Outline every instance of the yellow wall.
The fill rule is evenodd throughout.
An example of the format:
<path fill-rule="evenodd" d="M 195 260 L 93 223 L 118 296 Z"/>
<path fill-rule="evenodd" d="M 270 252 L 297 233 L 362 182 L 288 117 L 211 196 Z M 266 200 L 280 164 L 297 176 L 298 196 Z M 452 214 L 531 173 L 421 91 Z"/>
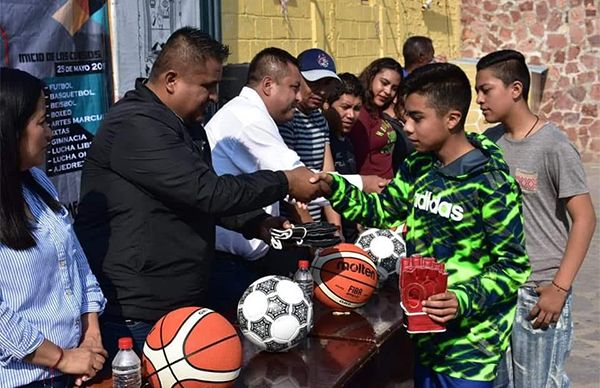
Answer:
<path fill-rule="evenodd" d="M 336 61 L 338 71 L 360 72 L 367 64 L 378 57 L 390 56 L 403 63 L 401 51 L 404 40 L 411 35 L 426 35 L 433 39 L 437 54 L 455 57 L 458 52 L 460 35 L 459 0 L 433 0 L 431 8 L 425 12 L 421 10 L 422 0 L 288 0 L 287 18 L 283 15 L 279 0 L 222 0 L 222 27 L 223 41 L 230 46 L 232 53 L 228 63 L 240 63 L 249 62 L 254 54 L 264 48 L 271 46 L 280 47 L 295 55 L 308 48 L 319 47 L 330 53 Z"/>

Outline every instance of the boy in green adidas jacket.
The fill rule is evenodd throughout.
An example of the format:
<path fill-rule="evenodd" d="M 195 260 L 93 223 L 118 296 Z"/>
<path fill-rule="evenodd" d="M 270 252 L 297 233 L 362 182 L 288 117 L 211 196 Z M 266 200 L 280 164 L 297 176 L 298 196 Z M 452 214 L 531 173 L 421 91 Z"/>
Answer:
<path fill-rule="evenodd" d="M 464 133 L 464 125 L 471 98 L 470 84 L 464 72 L 455 65 L 444 63 L 427 65 L 416 70 L 406 79 L 403 88 L 405 103 L 405 131 L 417 151 L 407 158 L 395 177 L 381 194 L 365 194 L 337 175 L 321 174 L 321 179 L 330 184 L 332 191 L 330 198 L 331 205 L 346 218 L 379 228 L 395 227 L 406 221 L 407 253 L 434 257 L 445 265 L 448 275 L 448 292 L 431 297 L 423 302 L 424 310 L 434 320 L 446 324 L 446 332 L 413 335 L 416 353 L 415 387 L 492 387 L 499 361 L 507 347 L 514 317 L 518 290 L 531 273 L 525 250 L 520 190 L 512 177 L 498 147 L 482 135 Z"/>

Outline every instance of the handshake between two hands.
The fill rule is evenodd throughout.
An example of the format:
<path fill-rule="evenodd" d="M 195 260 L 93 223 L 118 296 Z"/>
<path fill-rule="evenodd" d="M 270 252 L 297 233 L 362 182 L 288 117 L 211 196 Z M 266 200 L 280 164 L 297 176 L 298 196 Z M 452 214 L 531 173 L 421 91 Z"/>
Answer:
<path fill-rule="evenodd" d="M 329 173 L 323 172 L 314 172 L 305 167 L 297 167 L 296 169 L 284 171 L 288 181 L 290 197 L 297 201 L 305 204 L 318 197 L 329 197 L 332 191 L 331 186 L 333 179 Z M 362 190 L 368 193 L 375 192 L 380 193 L 391 180 L 374 175 L 361 175 L 360 179 L 362 183 Z"/>
<path fill-rule="evenodd" d="M 331 186 L 333 179 L 328 173 L 320 172 L 316 172 L 316 173 L 305 167 L 297 167 L 296 169 L 284 171 L 287 178 L 289 187 L 288 191 L 291 198 L 303 203 L 307 203 L 316 198 L 321 197 L 328 197 L 331 193 Z"/>

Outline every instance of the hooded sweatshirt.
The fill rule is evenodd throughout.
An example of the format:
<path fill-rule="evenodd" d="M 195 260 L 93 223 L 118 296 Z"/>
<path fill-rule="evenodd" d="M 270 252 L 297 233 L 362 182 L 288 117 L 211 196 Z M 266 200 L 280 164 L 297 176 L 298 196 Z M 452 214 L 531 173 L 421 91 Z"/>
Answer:
<path fill-rule="evenodd" d="M 525 249 L 520 190 L 502 156 L 500 149 L 483 135 L 467 134 L 468 140 L 476 148 L 444 167 L 433 153 L 413 153 L 406 159 L 393 180 L 381 194 L 367 194 L 360 191 L 338 176 L 334 176 L 330 201 L 334 209 L 347 218 L 378 228 L 391 228 L 406 222 L 407 253 L 433 257 L 444 264 L 448 275 L 448 290 L 455 293 L 459 304 L 457 317 L 446 323 L 446 332 L 413 335 L 418 363 L 451 377 L 480 381 L 494 381 L 498 363 L 508 346 L 511 329 L 515 314 L 518 288 L 526 281 L 530 273 L 529 261 Z"/>

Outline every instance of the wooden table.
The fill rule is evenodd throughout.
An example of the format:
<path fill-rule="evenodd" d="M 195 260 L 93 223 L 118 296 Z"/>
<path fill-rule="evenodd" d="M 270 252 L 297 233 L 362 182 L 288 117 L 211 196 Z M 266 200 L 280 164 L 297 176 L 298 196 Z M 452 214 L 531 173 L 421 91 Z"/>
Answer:
<path fill-rule="evenodd" d="M 315 324 L 306 341 L 299 346 L 286 353 L 271 354 L 258 351 L 255 346 L 244 341 L 244 362 L 241 376 L 236 381 L 235 387 L 378 387 L 391 380 L 395 382 L 408 382 L 412 381 L 413 365 L 413 355 L 412 346 L 402 325 L 403 314 L 400 305 L 398 291 L 391 287 L 378 291 L 366 305 L 347 314 L 335 313 L 316 302 L 314 308 Z"/>
<path fill-rule="evenodd" d="M 314 307 L 315 325 L 309 335 L 320 338 L 328 338 L 371 342 L 377 344 L 382 344 L 392 335 L 402 329 L 402 323 L 403 315 L 397 290 L 391 288 L 382 290 L 373 295 L 366 305 L 347 314 L 336 313 L 317 302 Z"/>
<path fill-rule="evenodd" d="M 351 379 L 357 369 L 361 368 L 371 357 L 376 347 L 373 343 L 330 339 L 321 339 L 309 337 L 306 341 L 290 351 L 283 353 L 268 353 L 261 350 L 244 340 L 244 360 L 240 377 L 236 380 L 235 387 L 329 387 L 342 386 Z"/>
<path fill-rule="evenodd" d="M 403 320 L 403 314 L 400 304 L 400 299 L 396 284 L 391 278 L 384 288 L 376 292 L 366 305 L 346 315 L 335 314 L 317 303 L 315 307 L 315 326 L 309 335 L 321 338 L 329 338 L 344 341 L 352 341 L 372 343 L 375 347 L 366 362 L 355 368 L 354 373 L 349 380 L 344 381 L 344 386 L 367 387 L 379 387 L 390 381 L 395 383 L 412 382 L 413 370 L 414 366 L 412 345 L 402 324 Z"/>
<path fill-rule="evenodd" d="M 336 314 L 315 302 L 315 324 L 308 338 L 296 348 L 284 353 L 272 353 L 264 352 L 241 336 L 243 347 L 243 362 L 240 376 L 235 382 L 235 387 L 372 387 L 382 386 L 386 381 L 403 382 L 412 380 L 413 357 L 412 347 L 402 326 L 402 311 L 400 307 L 398 292 L 393 287 L 379 291 L 364 307 L 343 315 Z M 90 386 L 97 388 L 107 388 L 112 386 L 110 375 Z"/>
<path fill-rule="evenodd" d="M 240 375 L 234 383 L 234 387 L 329 387 L 342 386 L 351 379 L 355 372 L 359 369 L 369 360 L 376 349 L 376 345 L 372 343 L 356 341 L 347 341 L 331 339 L 321 339 L 310 337 L 304 342 L 290 351 L 283 353 L 270 353 L 262 351 L 256 346 L 242 338 L 244 352 L 242 369 Z M 104 376 L 88 386 L 96 388 L 112 388 L 112 380 L 110 376 Z"/>

